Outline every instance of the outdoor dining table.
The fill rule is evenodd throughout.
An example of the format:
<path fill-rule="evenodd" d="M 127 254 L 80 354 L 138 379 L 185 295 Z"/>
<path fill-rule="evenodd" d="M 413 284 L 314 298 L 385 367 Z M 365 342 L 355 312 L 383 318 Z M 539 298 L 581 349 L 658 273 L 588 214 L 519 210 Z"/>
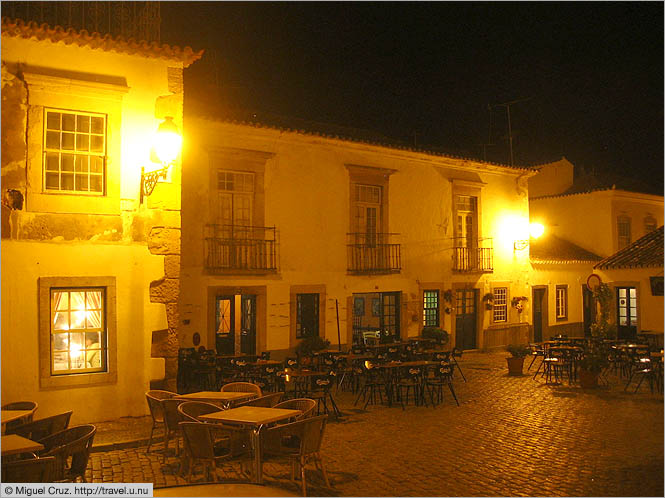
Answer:
<path fill-rule="evenodd" d="M 386 394 L 388 401 L 388 406 L 392 406 L 392 403 L 394 395 L 394 382 L 396 378 L 394 373 L 394 369 L 403 367 L 407 368 L 412 367 L 423 367 L 431 365 L 438 365 L 441 363 L 437 361 L 417 360 L 415 361 L 392 361 L 384 363 L 373 363 L 371 368 L 377 368 L 386 370 L 387 375 L 386 384 Z"/>
<path fill-rule="evenodd" d="M 250 438 L 254 454 L 254 482 L 261 485 L 263 481 L 262 474 L 262 453 L 261 440 L 260 436 L 262 428 L 269 424 L 280 421 L 289 419 L 300 414 L 301 410 L 296 410 L 276 408 L 242 406 L 244 407 L 235 408 L 200 416 L 202 420 L 233 425 L 250 426 L 252 429 L 250 433 Z"/>
<path fill-rule="evenodd" d="M 257 397 L 256 393 L 236 392 L 204 391 L 175 396 L 176 399 L 181 399 L 189 401 L 200 401 L 207 402 L 224 406 L 229 406 L 234 403 L 249 400 Z"/>
<path fill-rule="evenodd" d="M 16 454 L 40 451 L 44 449 L 44 446 L 40 443 L 31 440 L 15 434 L 3 435 L 1 438 L 1 454 L 3 457 Z"/>

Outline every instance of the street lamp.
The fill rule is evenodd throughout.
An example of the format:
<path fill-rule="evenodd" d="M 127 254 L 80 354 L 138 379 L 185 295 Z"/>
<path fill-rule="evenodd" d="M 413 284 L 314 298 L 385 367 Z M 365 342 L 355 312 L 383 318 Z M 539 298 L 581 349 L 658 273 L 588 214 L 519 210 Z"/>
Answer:
<path fill-rule="evenodd" d="M 166 179 L 170 167 L 174 162 L 180 152 L 182 141 L 182 137 L 178 128 L 173 121 L 173 117 L 167 116 L 159 126 L 155 134 L 153 148 L 151 152 L 151 161 L 162 164 L 162 168 L 150 172 L 146 172 L 144 167 L 141 168 L 140 188 L 140 204 L 143 204 L 143 198 L 151 195 L 157 183 L 160 178 Z"/>

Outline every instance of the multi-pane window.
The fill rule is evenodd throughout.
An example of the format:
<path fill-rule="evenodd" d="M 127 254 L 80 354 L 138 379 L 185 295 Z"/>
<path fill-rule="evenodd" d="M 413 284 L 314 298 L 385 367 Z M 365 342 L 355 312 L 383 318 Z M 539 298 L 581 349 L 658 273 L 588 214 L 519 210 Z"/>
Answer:
<path fill-rule="evenodd" d="M 440 323 L 439 318 L 439 290 L 425 290 L 423 293 L 423 325 L 426 327 L 439 327 Z"/>
<path fill-rule="evenodd" d="M 51 300 L 50 306 L 51 314 L 51 375 L 72 374 L 86 372 L 103 372 L 107 370 L 107 339 L 105 318 L 105 288 L 52 288 L 50 292 Z"/>
<path fill-rule="evenodd" d="M 106 115 L 98 114 L 47 109 L 45 113 L 44 142 L 44 191 L 50 191 L 104 194 L 105 184 Z"/>
<path fill-rule="evenodd" d="M 649 233 L 653 231 L 657 228 L 657 222 L 656 220 L 653 216 L 649 215 L 645 217 L 644 222 L 645 233 Z"/>
<path fill-rule="evenodd" d="M 297 294 L 296 299 L 296 339 L 315 336 L 319 335 L 319 293 L 307 293 L 305 294 Z"/>
<path fill-rule="evenodd" d="M 493 322 L 506 322 L 508 317 L 508 303 L 507 299 L 508 295 L 508 291 L 507 287 L 497 287 L 493 289 Z"/>
<path fill-rule="evenodd" d="M 355 184 L 355 232 L 359 238 L 358 243 L 370 245 L 376 244 L 376 234 L 381 231 L 381 203 L 382 189 L 380 186 Z"/>
<path fill-rule="evenodd" d="M 556 288 L 555 302 L 556 316 L 556 320 L 563 320 L 567 319 L 568 303 L 568 287 L 564 285 L 557 285 Z"/>
<path fill-rule="evenodd" d="M 619 216 L 617 220 L 618 248 L 622 249 L 628 246 L 631 242 L 631 219 L 626 216 Z"/>
<path fill-rule="evenodd" d="M 637 326 L 637 301 L 636 288 L 632 287 L 618 287 L 616 291 L 617 295 L 618 321 L 619 327 L 628 326 Z"/>
<path fill-rule="evenodd" d="M 248 227 L 252 225 L 252 214 L 255 178 L 254 173 L 248 172 L 240 172 L 219 170 L 217 176 L 217 184 L 219 204 L 218 220 L 220 224 L 224 225 L 244 227 Z"/>

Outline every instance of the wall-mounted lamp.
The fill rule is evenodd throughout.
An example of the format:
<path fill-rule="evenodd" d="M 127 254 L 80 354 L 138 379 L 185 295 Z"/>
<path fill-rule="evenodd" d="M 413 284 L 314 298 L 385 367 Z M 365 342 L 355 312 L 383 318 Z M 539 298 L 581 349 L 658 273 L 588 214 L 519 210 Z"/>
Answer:
<path fill-rule="evenodd" d="M 182 137 L 178 129 L 171 116 L 167 116 L 157 129 L 151 154 L 151 161 L 164 165 L 163 167 L 154 171 L 146 172 L 144 167 L 141 168 L 140 189 L 140 204 L 143 204 L 143 198 L 151 195 L 160 178 L 166 179 L 168 174 L 169 168 L 178 156 L 182 143 Z"/>
<path fill-rule="evenodd" d="M 536 239 L 540 237 L 544 232 L 544 226 L 540 223 L 534 222 L 529 225 L 529 233 L 531 238 Z M 514 241 L 514 251 L 526 249 L 529 245 L 529 239 L 519 239 Z"/>

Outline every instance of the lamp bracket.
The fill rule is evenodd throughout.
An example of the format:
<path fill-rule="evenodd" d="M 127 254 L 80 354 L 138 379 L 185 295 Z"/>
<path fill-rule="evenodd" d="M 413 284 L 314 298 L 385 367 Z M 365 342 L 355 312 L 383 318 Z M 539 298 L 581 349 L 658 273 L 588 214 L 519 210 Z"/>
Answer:
<path fill-rule="evenodd" d="M 140 192 L 140 205 L 143 201 L 143 198 L 151 195 L 157 183 L 160 178 L 166 179 L 168 173 L 169 165 L 163 166 L 163 168 L 149 172 L 145 173 L 145 168 L 142 167 L 141 171 Z"/>
<path fill-rule="evenodd" d="M 527 248 L 529 244 L 529 240 L 525 239 L 521 240 L 515 240 L 514 243 L 514 250 L 523 250 Z"/>

